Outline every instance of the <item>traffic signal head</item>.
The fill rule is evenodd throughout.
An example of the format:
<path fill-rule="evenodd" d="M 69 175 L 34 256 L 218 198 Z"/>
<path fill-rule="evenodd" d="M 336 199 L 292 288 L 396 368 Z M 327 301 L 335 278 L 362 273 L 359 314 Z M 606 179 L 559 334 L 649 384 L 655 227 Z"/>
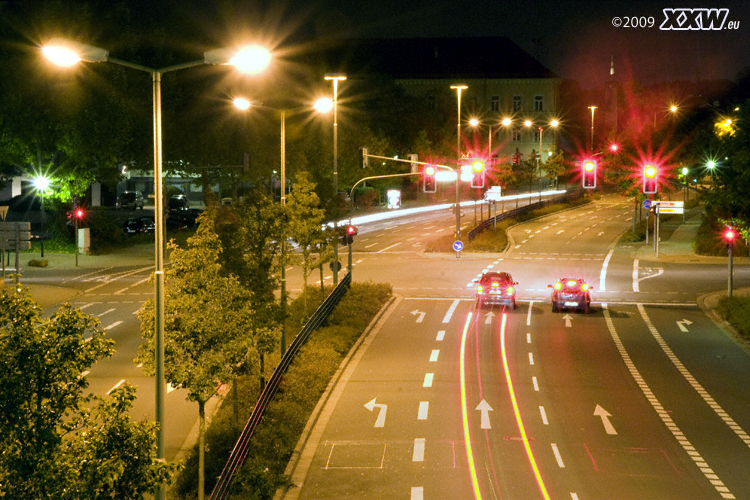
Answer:
<path fill-rule="evenodd" d="M 727 247 L 733 246 L 732 245 L 736 236 L 736 232 L 731 228 L 727 228 L 724 233 L 724 240 Z"/>
<path fill-rule="evenodd" d="M 364 169 L 369 167 L 369 162 L 368 149 L 365 147 L 361 147 L 363 148 L 359 148 L 359 163 L 360 167 Z"/>
<path fill-rule="evenodd" d="M 85 211 L 81 208 L 77 208 L 76 210 L 75 208 L 74 214 L 75 218 L 79 220 L 83 219 L 85 215 Z"/>
<path fill-rule="evenodd" d="M 617 153 L 619 150 L 619 146 L 618 144 L 613 142 L 613 143 L 610 144 L 609 148 L 611 153 Z"/>
<path fill-rule="evenodd" d="M 423 171 L 423 191 L 427 193 L 436 193 L 436 167 L 432 165 L 426 165 Z"/>
<path fill-rule="evenodd" d="M 353 242 L 354 236 L 358 234 L 358 230 L 356 226 L 350 224 L 350 225 L 347 226 L 346 231 L 346 243 L 348 244 L 352 244 Z"/>
<path fill-rule="evenodd" d="M 472 175 L 471 186 L 475 188 L 484 188 L 484 183 L 485 174 L 484 172 L 485 168 L 484 162 L 480 160 L 474 160 L 472 163 Z"/>
<path fill-rule="evenodd" d="M 657 192 L 657 177 L 658 171 L 656 167 L 652 165 L 645 165 L 643 171 L 643 193 L 652 194 Z"/>
<path fill-rule="evenodd" d="M 582 178 L 583 188 L 592 189 L 596 187 L 597 168 L 597 164 L 595 160 L 591 159 L 587 159 L 582 162 Z"/>

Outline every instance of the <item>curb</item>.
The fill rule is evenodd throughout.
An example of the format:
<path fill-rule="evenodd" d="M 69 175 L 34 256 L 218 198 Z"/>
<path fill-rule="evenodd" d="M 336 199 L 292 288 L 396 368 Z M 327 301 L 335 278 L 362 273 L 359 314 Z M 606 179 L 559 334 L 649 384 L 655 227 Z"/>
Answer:
<path fill-rule="evenodd" d="M 362 334 L 342 362 L 323 393 L 308 420 L 291 456 L 284 473 L 290 479 L 291 485 L 283 486 L 277 490 L 274 496 L 274 500 L 294 500 L 299 498 L 301 488 L 305 481 L 323 433 L 339 398 L 359 361 L 379 332 L 383 324 L 404 297 L 400 295 L 394 295 L 381 309 Z"/>

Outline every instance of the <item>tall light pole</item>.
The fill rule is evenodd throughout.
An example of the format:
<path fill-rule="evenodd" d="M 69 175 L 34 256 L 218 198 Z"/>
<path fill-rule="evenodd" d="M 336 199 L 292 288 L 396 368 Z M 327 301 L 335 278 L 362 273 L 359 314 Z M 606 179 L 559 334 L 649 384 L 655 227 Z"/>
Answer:
<path fill-rule="evenodd" d="M 455 208 L 456 216 L 456 240 L 460 240 L 460 204 L 459 189 L 461 154 L 461 97 L 462 91 L 468 89 L 468 86 L 463 84 L 455 84 L 450 87 L 451 89 L 455 89 L 457 93 L 457 162 L 455 186 L 456 196 Z M 457 252 L 457 258 L 460 254 Z"/>
<path fill-rule="evenodd" d="M 270 54 L 256 45 L 235 49 L 225 48 L 204 52 L 204 59 L 156 69 L 110 57 L 107 50 L 89 45 L 62 39 L 52 39 L 43 48 L 43 54 L 52 62 L 61 66 L 71 66 L 80 62 L 108 62 L 152 74 L 154 153 L 154 207 L 155 229 L 155 299 L 155 388 L 156 398 L 155 419 L 158 424 L 157 439 L 157 459 L 163 460 L 165 443 L 164 422 L 164 402 L 166 390 L 164 371 L 164 247 L 163 178 L 161 87 L 161 78 L 164 73 L 206 64 L 230 64 L 243 73 L 258 73 L 266 67 L 270 59 Z M 166 492 L 161 486 L 156 493 L 157 500 L 164 500 Z"/>
<path fill-rule="evenodd" d="M 590 153 L 594 154 L 593 153 L 594 133 L 594 116 L 595 110 L 598 108 L 595 106 L 590 106 L 587 108 L 591 110 L 591 134 Z"/>
<path fill-rule="evenodd" d="M 338 197 L 338 176 L 337 161 L 338 157 L 337 152 L 337 106 L 338 82 L 346 79 L 346 75 L 340 74 L 326 74 L 323 79 L 333 81 L 333 176 L 334 202 L 336 202 Z M 337 285 L 338 281 L 338 272 L 340 265 L 338 258 L 338 241 L 336 236 L 334 236 L 333 244 L 334 256 L 334 262 L 332 263 L 333 279 L 333 286 Z M 334 232 L 336 232 L 337 224 L 337 214 L 334 218 Z M 337 203 L 333 206 L 336 207 Z"/>

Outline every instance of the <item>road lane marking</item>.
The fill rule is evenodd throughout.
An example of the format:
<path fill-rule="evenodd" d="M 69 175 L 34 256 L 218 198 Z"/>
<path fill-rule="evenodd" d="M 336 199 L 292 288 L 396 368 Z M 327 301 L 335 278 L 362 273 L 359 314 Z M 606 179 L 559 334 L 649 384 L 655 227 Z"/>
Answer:
<path fill-rule="evenodd" d="M 614 252 L 614 247 L 608 253 L 602 265 L 602 269 L 600 275 L 599 291 L 605 291 L 605 287 L 606 275 L 608 267 L 609 262 Z"/>
<path fill-rule="evenodd" d="M 530 344 L 531 342 L 531 334 L 529 333 L 526 334 L 527 343 Z"/>
<path fill-rule="evenodd" d="M 424 488 L 420 486 L 421 487 L 411 487 L 411 491 L 410 500 L 424 500 L 423 491 Z"/>
<path fill-rule="evenodd" d="M 528 353 L 529 359 L 529 363 L 530 365 L 534 365 L 534 362 L 533 353 L 531 352 Z"/>
<path fill-rule="evenodd" d="M 726 412 L 708 393 L 705 389 L 693 376 L 669 347 L 651 321 L 642 304 L 638 304 L 639 311 L 650 332 L 666 355 L 681 374 L 706 403 L 735 433 L 749 448 L 750 446 L 750 437 Z"/>
<path fill-rule="evenodd" d="M 108 390 L 106 394 L 108 395 L 112 393 L 113 391 L 117 389 L 125 383 L 125 379 L 122 379 L 110 389 Z"/>
<path fill-rule="evenodd" d="M 433 350 L 432 351 L 429 360 L 431 362 L 436 362 L 438 359 L 439 354 L 440 350 L 439 349 L 435 349 Z"/>
<path fill-rule="evenodd" d="M 414 462 L 424 462 L 425 446 L 425 438 L 415 438 L 414 443 L 413 455 L 412 460 Z"/>
<path fill-rule="evenodd" d="M 533 376 L 532 379 L 533 386 L 535 391 L 538 392 L 539 390 L 538 382 L 536 376 Z"/>
<path fill-rule="evenodd" d="M 434 377 L 434 373 L 426 373 L 424 378 L 423 387 L 432 387 Z"/>
<path fill-rule="evenodd" d="M 376 407 L 379 409 L 378 416 L 373 427 L 380 428 L 384 427 L 387 411 L 387 404 L 380 404 L 376 403 L 376 398 L 374 398 L 363 406 L 370 411 L 373 412 Z"/>
<path fill-rule="evenodd" d="M 437 341 L 441 341 L 443 340 L 445 335 L 445 331 L 443 330 L 439 331 L 438 331 L 436 339 Z"/>
<path fill-rule="evenodd" d="M 96 315 L 96 317 L 101 317 L 107 314 L 116 310 L 115 308 L 110 308 L 112 309 L 108 309 L 108 310 Z"/>
<path fill-rule="evenodd" d="M 530 327 L 531 319 L 532 307 L 534 300 L 530 300 L 532 301 L 529 301 L 529 309 L 528 309 L 526 325 Z"/>
<path fill-rule="evenodd" d="M 386 251 L 397 246 L 402 244 L 402 242 L 398 242 L 385 248 L 377 251 L 376 253 L 381 253 Z"/>
<path fill-rule="evenodd" d="M 123 321 L 116 321 L 116 322 L 111 324 L 104 328 L 105 331 L 116 327 L 123 323 Z"/>
<path fill-rule="evenodd" d="M 668 412 L 661 404 L 643 378 L 630 357 L 615 328 L 606 302 L 602 302 L 602 308 L 606 325 L 619 353 L 630 373 L 646 398 L 663 422 L 696 465 L 712 484 L 722 497 L 726 499 L 732 499 L 736 498 L 723 483 L 705 461 L 675 423 Z M 643 304 L 638 304 L 639 309 Z"/>
<path fill-rule="evenodd" d="M 565 468 L 565 466 L 558 448 L 556 444 L 555 443 L 551 443 L 551 448 L 552 446 L 553 453 L 560 468 Z"/>
<path fill-rule="evenodd" d="M 633 265 L 632 278 L 632 283 L 633 291 L 635 292 L 639 292 L 638 268 L 639 263 L 639 259 L 634 259 Z"/>
<path fill-rule="evenodd" d="M 429 406 L 429 402 L 427 401 L 421 401 L 419 404 L 417 420 L 426 420 L 428 415 Z"/>
<path fill-rule="evenodd" d="M 543 424 L 546 425 L 548 425 L 549 424 L 544 406 L 539 406 L 539 408 Z"/>
<path fill-rule="evenodd" d="M 444 317 L 442 323 L 449 323 L 449 322 L 459 303 L 459 299 L 454 299 L 453 303 L 452 304 L 449 308 Z"/>

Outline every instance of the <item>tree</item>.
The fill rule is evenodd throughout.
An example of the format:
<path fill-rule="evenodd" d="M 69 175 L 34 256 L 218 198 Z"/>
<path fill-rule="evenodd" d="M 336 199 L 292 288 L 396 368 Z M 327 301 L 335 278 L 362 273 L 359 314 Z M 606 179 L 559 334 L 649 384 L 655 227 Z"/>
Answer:
<path fill-rule="evenodd" d="M 325 212 L 320 206 L 320 201 L 314 190 L 316 185 L 311 182 L 306 172 L 300 172 L 297 176 L 296 181 L 288 199 L 289 227 L 289 235 L 297 244 L 301 253 L 303 269 L 303 294 L 304 314 L 307 315 L 307 279 L 315 268 L 332 257 L 329 253 L 320 250 L 327 247 L 326 233 L 323 229 L 325 218 Z M 316 252 L 318 255 L 317 259 L 312 258 Z"/>
<path fill-rule="evenodd" d="M 184 249 L 177 248 L 172 241 L 169 245 L 171 265 L 165 275 L 165 378 L 173 387 L 187 389 L 189 401 L 198 402 L 199 424 L 199 499 L 204 499 L 205 421 L 205 404 L 216 394 L 221 384 L 231 382 L 241 368 L 248 365 L 248 360 L 258 356 L 259 345 L 265 340 L 252 337 L 255 312 L 251 308 L 251 296 L 235 275 L 226 273 L 219 262 L 220 240 L 214 229 L 214 212 L 210 210 L 199 216 L 199 226 L 194 236 L 188 239 L 188 246 Z M 142 334 L 145 340 L 139 351 L 138 360 L 151 375 L 155 372 L 154 301 L 148 301 L 139 313 Z"/>
<path fill-rule="evenodd" d="M 0 297 L 0 448 L 0 498 L 143 498 L 158 485 L 168 483 L 176 466 L 156 461 L 156 435 L 154 424 L 131 421 L 128 412 L 135 397 L 134 389 L 128 385 L 104 399 L 83 393 L 89 384 L 83 374 L 99 359 L 111 356 L 114 342 L 106 338 L 97 320 L 68 305 L 62 306 L 51 318 L 43 318 L 38 306 L 22 291 L 13 295 L 3 291 Z M 91 403 L 96 403 L 92 411 L 86 407 Z"/>

